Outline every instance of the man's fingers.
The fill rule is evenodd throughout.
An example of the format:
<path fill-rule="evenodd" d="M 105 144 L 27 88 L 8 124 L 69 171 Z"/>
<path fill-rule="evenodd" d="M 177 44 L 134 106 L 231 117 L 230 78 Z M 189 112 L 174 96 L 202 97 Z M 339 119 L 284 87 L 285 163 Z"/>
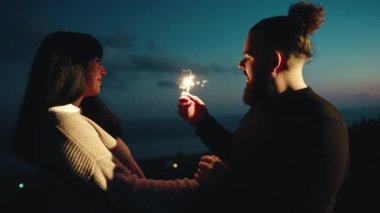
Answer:
<path fill-rule="evenodd" d="M 214 158 L 214 156 L 210 155 L 205 155 L 201 157 L 200 160 L 201 161 L 208 162 L 206 163 L 211 163 L 215 161 Z"/>
<path fill-rule="evenodd" d="M 184 97 L 182 96 L 187 97 L 191 100 L 201 105 L 204 105 L 204 102 L 198 97 L 189 93 L 183 93 L 181 97 L 180 98 Z"/>
<path fill-rule="evenodd" d="M 187 102 L 189 103 L 177 103 L 177 107 L 180 108 L 184 108 L 184 109 L 189 107 L 191 104 L 192 103 Z"/>
<path fill-rule="evenodd" d="M 178 102 L 186 102 L 190 101 L 190 98 L 189 97 L 185 95 L 181 95 L 178 100 L 180 101 Z"/>
<path fill-rule="evenodd" d="M 188 97 L 182 98 L 180 97 L 177 103 L 177 105 L 184 104 L 190 104 L 191 103 L 191 99 L 187 98 Z"/>
<path fill-rule="evenodd" d="M 211 170 L 212 166 L 210 163 L 202 162 L 203 161 L 199 162 L 198 167 L 200 169 L 204 171 L 205 170 Z"/>
<path fill-rule="evenodd" d="M 209 163 L 218 162 L 216 161 L 221 161 L 218 156 L 214 155 L 205 155 L 201 157 L 200 160 L 200 161 L 204 161 Z"/>
<path fill-rule="evenodd" d="M 195 178 L 198 182 L 199 178 L 200 178 L 198 173 L 195 173 L 194 176 L 194 180 Z"/>

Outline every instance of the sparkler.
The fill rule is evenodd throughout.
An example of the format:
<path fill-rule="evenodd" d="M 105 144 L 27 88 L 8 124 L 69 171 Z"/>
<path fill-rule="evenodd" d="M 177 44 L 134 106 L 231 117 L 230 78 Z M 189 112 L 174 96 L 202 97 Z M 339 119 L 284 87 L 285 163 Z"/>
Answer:
<path fill-rule="evenodd" d="M 189 93 L 191 88 L 196 85 L 200 85 L 202 88 L 206 82 L 207 84 L 207 80 L 196 80 L 195 76 L 193 75 L 191 70 L 189 69 L 185 69 L 187 70 L 182 70 L 182 76 L 179 87 L 182 91 L 183 92 Z"/>

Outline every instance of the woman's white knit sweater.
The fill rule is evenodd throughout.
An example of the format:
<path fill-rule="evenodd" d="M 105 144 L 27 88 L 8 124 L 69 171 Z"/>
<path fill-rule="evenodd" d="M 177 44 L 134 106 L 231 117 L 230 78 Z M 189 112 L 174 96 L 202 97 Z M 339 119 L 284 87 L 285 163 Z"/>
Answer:
<path fill-rule="evenodd" d="M 133 158 L 128 148 L 121 139 L 115 139 L 94 122 L 88 118 L 82 115 L 79 108 L 71 104 L 49 108 L 48 114 L 41 124 L 38 124 L 39 130 L 35 135 L 38 139 L 36 146 L 36 155 L 38 164 L 45 173 L 55 174 L 55 177 L 66 177 L 74 182 L 98 189 L 124 208 L 130 211 L 141 212 L 166 212 L 183 207 L 190 202 L 198 185 L 194 179 L 162 180 L 147 179 Z M 57 185 L 61 182 L 57 180 Z"/>

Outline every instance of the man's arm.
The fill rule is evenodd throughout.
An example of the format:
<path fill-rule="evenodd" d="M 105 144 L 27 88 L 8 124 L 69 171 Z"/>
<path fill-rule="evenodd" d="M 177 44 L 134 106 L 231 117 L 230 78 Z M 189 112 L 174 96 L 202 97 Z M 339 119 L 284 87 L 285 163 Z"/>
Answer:
<path fill-rule="evenodd" d="M 231 145 L 232 137 L 232 133 L 228 131 L 220 125 L 217 122 L 213 117 L 209 114 L 204 102 L 198 97 L 187 93 L 183 93 L 179 99 L 178 105 L 178 114 L 185 120 L 196 128 L 197 135 L 201 138 L 204 143 L 214 154 L 219 156 L 227 165 L 229 165 L 230 159 Z"/>
<path fill-rule="evenodd" d="M 202 120 L 194 125 L 196 129 L 196 133 L 207 147 L 216 155 L 220 157 L 227 165 L 230 165 L 231 146 L 233 134 L 220 125 L 213 117 L 207 114 Z"/>

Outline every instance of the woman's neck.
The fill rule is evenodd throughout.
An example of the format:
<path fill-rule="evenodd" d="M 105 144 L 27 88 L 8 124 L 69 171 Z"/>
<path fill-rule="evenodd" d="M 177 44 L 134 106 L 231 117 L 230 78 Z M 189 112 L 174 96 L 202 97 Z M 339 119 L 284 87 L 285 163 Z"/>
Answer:
<path fill-rule="evenodd" d="M 82 96 L 81 95 L 78 99 L 71 103 L 74 105 L 79 108 L 84 97 Z"/>

